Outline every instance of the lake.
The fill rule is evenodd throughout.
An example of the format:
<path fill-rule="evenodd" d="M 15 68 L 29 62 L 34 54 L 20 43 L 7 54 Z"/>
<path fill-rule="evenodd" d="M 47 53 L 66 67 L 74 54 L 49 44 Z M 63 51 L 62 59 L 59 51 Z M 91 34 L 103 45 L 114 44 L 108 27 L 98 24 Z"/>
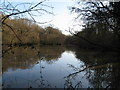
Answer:
<path fill-rule="evenodd" d="M 6 46 L 4 47 L 3 48 L 5 53 L 4 54 L 2 60 L 3 71 L 2 78 L 3 88 L 120 88 L 120 61 L 119 63 L 120 58 L 119 53 L 113 52 L 105 52 L 101 51 L 101 52 L 96 51 L 92 51 L 80 49 L 74 47 L 54 46 L 38 46 L 26 47 L 28 46 L 20 47 L 16 47 L 10 48 Z"/>

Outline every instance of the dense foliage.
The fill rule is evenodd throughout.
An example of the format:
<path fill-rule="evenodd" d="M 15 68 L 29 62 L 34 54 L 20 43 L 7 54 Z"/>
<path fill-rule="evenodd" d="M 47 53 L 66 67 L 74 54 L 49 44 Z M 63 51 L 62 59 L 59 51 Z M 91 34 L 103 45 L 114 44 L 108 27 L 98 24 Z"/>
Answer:
<path fill-rule="evenodd" d="M 119 16 L 120 9 L 118 9 L 120 5 L 120 2 L 106 2 L 108 3 L 101 2 L 97 1 L 99 2 L 85 2 L 83 3 L 85 4 L 79 7 L 73 7 L 71 8 L 72 12 L 79 14 L 77 15 L 79 16 L 75 19 L 81 20 L 81 18 L 84 22 L 84 28 L 80 31 L 74 34 L 72 35 L 74 36 L 67 36 L 63 35 L 59 29 L 55 28 L 49 26 L 45 28 L 43 28 L 27 19 L 11 19 L 9 18 L 6 20 L 5 21 L 10 27 L 3 25 L 3 44 L 34 44 L 38 43 L 44 45 L 60 45 L 65 44 L 70 45 L 76 45 L 82 48 L 101 49 L 101 48 L 105 49 L 118 50 L 120 49 L 120 14 Z M 79 4 L 81 5 L 79 2 L 78 6 Z M 81 17 L 82 15 L 82 19 Z"/>
<path fill-rule="evenodd" d="M 54 45 L 54 44 L 57 45 L 55 44 L 61 45 L 63 43 L 65 36 L 60 32 L 61 31 L 57 29 L 49 26 L 50 27 L 43 28 L 36 24 L 31 22 L 30 20 L 26 19 L 7 19 L 6 22 L 10 27 L 3 25 L 2 29 L 3 31 L 3 44 L 42 44 L 47 45 L 45 44 L 49 45 L 47 44 Z"/>
<path fill-rule="evenodd" d="M 68 37 L 71 38 L 72 40 L 73 41 L 68 43 L 79 45 L 77 46 L 81 47 L 88 48 L 97 48 L 116 49 L 120 49 L 120 17 L 119 13 L 120 11 L 119 6 L 120 8 L 120 2 L 110 2 L 104 3 L 106 2 L 102 2 L 96 1 L 98 2 L 84 2 L 84 5 L 83 5 L 79 7 L 73 7 L 71 8 L 72 12 L 79 14 L 77 15 L 79 16 L 75 19 L 81 20 L 81 19 L 83 20 L 85 24 L 83 29 L 79 32 L 75 33 L 73 37 Z M 79 1 L 79 5 L 81 5 L 80 3 Z M 68 38 L 67 40 L 69 41 Z M 82 19 L 81 17 L 82 15 Z"/>

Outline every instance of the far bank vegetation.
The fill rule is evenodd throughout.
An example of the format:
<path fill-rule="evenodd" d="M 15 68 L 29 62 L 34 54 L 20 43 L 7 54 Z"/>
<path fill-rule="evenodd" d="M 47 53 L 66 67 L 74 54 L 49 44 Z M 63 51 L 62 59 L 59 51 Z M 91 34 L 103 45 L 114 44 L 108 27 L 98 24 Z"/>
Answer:
<path fill-rule="evenodd" d="M 63 35 L 61 31 L 59 29 L 51 27 L 52 26 L 49 26 L 45 28 L 43 28 L 27 19 L 9 19 L 9 17 L 6 21 L 6 23 L 11 27 L 8 27 L 4 25 L 3 24 L 2 31 L 3 29 L 2 38 L 2 42 L 4 45 L 6 44 L 17 45 L 19 44 L 26 45 L 24 44 L 29 45 L 34 44 L 49 45 L 62 45 L 65 39 L 65 35 Z"/>

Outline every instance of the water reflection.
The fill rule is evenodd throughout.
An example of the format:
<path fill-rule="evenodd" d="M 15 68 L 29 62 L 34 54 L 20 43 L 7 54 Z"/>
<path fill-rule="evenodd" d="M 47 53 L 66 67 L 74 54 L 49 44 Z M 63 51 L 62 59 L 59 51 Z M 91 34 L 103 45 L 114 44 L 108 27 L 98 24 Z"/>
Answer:
<path fill-rule="evenodd" d="M 47 61 L 47 63 L 50 63 L 48 64 L 55 62 L 59 57 L 60 59 L 61 55 L 64 51 L 64 47 L 56 46 L 58 47 L 51 47 L 53 46 L 49 47 L 47 46 L 41 47 L 37 46 L 33 46 L 31 47 L 13 47 L 9 50 L 8 48 L 9 51 L 6 52 L 3 58 L 3 72 L 7 71 L 10 67 L 13 70 L 20 69 L 24 69 L 31 68 L 41 59 Z M 43 58 L 45 59 L 42 59 Z"/>
<path fill-rule="evenodd" d="M 89 83 L 89 86 L 86 88 L 120 88 L 120 64 L 119 62 L 120 58 L 119 53 L 111 52 L 96 52 L 86 51 L 75 49 L 74 48 L 76 57 L 77 58 L 84 62 L 84 66 L 83 66 L 79 68 L 76 68 L 79 70 L 77 70 L 73 73 L 69 74 L 66 78 L 68 79 L 66 80 L 71 80 L 75 79 L 76 75 L 80 74 L 81 72 L 85 72 L 85 75 Z M 72 88 L 74 87 L 81 86 L 81 85 L 80 81 L 79 83 L 76 83 L 76 86 L 72 86 Z M 71 68 L 75 68 L 77 67 L 73 67 Z"/>
<path fill-rule="evenodd" d="M 43 88 L 47 87 L 50 88 L 78 88 L 120 88 L 120 71 L 119 73 L 120 68 L 120 64 L 119 62 L 120 58 L 119 53 L 113 52 L 105 52 L 87 51 L 72 47 L 54 46 L 43 46 L 33 46 L 31 47 L 14 47 L 6 52 L 3 58 L 3 81 L 4 87 L 23 87 L 28 88 L 32 87 L 32 88 L 36 87 Z"/>

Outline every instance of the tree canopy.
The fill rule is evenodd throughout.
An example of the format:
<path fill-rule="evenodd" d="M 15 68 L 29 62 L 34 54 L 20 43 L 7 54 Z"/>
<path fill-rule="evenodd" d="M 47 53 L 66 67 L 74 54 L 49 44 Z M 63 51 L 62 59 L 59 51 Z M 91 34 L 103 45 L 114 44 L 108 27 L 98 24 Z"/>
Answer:
<path fill-rule="evenodd" d="M 108 49 L 116 48 L 118 49 L 120 45 L 120 12 L 119 6 L 120 8 L 120 2 L 101 2 L 97 1 L 95 2 L 79 2 L 78 5 L 81 5 L 82 4 L 82 6 L 78 7 L 73 6 L 72 8 L 71 6 L 71 11 L 78 14 L 78 17 L 75 18 L 78 19 L 83 20 L 85 24 L 83 30 L 79 32 L 74 34 L 75 36 L 79 37 L 78 43 L 79 45 L 83 44 L 83 45 L 84 46 L 89 47 L 89 45 L 88 44 L 84 44 L 83 43 L 83 41 L 92 45 L 95 47 L 110 48 Z"/>
<path fill-rule="evenodd" d="M 17 19 L 9 19 L 9 18 L 4 22 L 10 25 L 13 31 L 9 30 L 11 29 L 5 25 L 3 25 L 3 44 L 21 44 L 19 43 L 24 44 L 37 44 L 35 43 L 44 44 L 60 44 L 60 46 L 63 42 L 65 37 L 60 30 L 49 26 L 45 28 L 43 28 L 29 20 L 25 18 L 19 19 L 15 18 Z M 17 39 L 19 38 L 20 40 Z M 13 32 L 14 30 L 14 34 Z M 17 38 L 16 36 L 17 34 Z"/>

